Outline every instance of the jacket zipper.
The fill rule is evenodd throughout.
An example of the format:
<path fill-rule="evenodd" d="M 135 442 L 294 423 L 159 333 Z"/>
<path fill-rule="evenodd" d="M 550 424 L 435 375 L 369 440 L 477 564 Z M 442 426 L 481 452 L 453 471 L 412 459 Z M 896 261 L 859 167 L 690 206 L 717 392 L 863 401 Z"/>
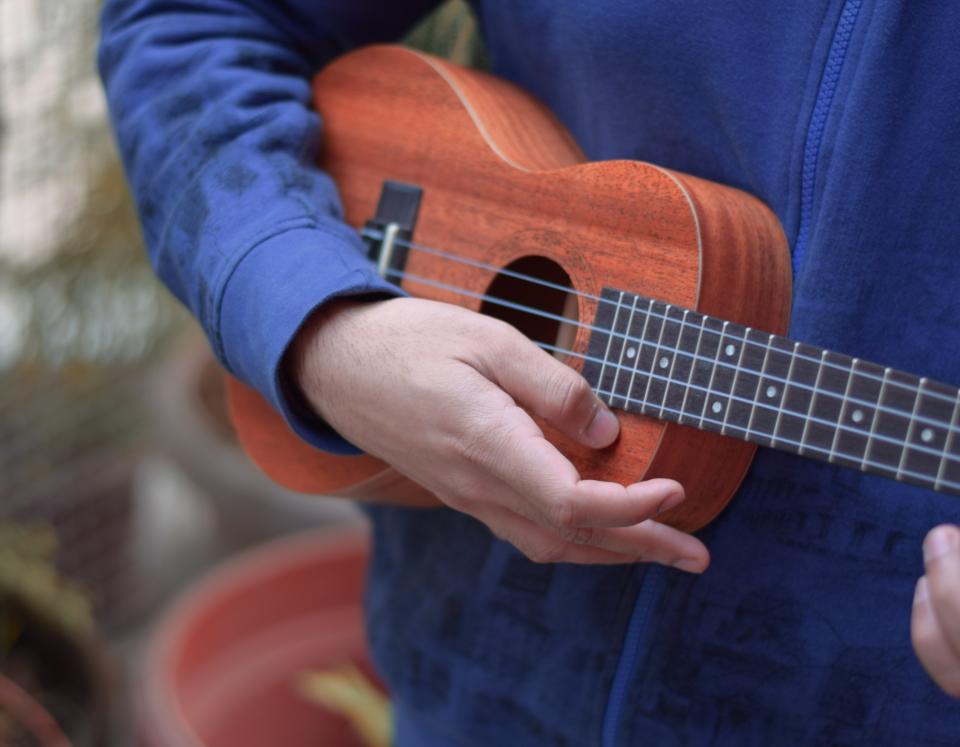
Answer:
<path fill-rule="evenodd" d="M 651 564 L 644 569 L 640 582 L 640 587 L 631 614 L 607 703 L 602 729 L 601 743 L 602 747 L 614 747 L 618 736 L 626 694 L 636 669 L 641 653 L 645 649 L 644 640 L 649 627 L 648 622 L 653 608 L 662 588 L 665 570 L 662 566 Z"/>
<path fill-rule="evenodd" d="M 820 83 L 812 115 L 807 129 L 801 175 L 801 190 L 800 223 L 793 254 L 793 269 L 795 276 L 801 265 L 808 243 L 812 220 L 816 181 L 816 173 L 821 145 L 834 95 L 837 88 L 855 23 L 863 0 L 846 0 L 841 11 L 831 44 L 826 65 Z"/>
<path fill-rule="evenodd" d="M 812 219 L 817 164 L 828 117 L 840 77 L 862 0 L 845 0 L 833 37 L 806 136 L 801 175 L 801 193 L 800 224 L 793 254 L 794 274 L 798 271 L 807 247 Z M 633 678 L 643 651 L 653 607 L 660 594 L 664 582 L 665 570 L 662 566 L 648 565 L 644 571 L 631 615 L 609 695 L 602 728 L 601 747 L 616 747 L 627 690 Z"/>

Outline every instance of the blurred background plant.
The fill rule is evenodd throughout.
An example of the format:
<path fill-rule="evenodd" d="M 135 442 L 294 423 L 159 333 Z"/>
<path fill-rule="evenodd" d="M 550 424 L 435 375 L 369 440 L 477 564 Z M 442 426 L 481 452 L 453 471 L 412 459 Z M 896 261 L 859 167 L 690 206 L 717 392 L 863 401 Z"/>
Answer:
<path fill-rule="evenodd" d="M 106 734 L 108 695 L 100 644 L 96 638 L 91 600 L 82 589 L 61 575 L 55 565 L 57 538 L 54 529 L 44 524 L 29 526 L 0 521 L 0 745 L 22 745 L 26 734 L 49 734 L 41 743 L 48 743 L 51 734 L 66 739 L 76 747 L 101 744 Z M 50 721 L 56 724 L 56 732 L 50 729 Z"/>
<path fill-rule="evenodd" d="M 33 670 L 49 672 L 49 657 L 80 661 L 93 690 L 110 686 L 117 698 L 109 743 L 129 745 L 132 723 L 122 667 L 113 675 L 104 672 L 103 650 L 125 664 L 136 660 L 146 629 L 155 622 L 170 594 L 214 561 L 253 542 L 309 526 L 356 521 L 351 507 L 286 494 L 252 471 L 233 446 L 219 399 L 219 378 L 191 320 L 154 278 L 143 250 L 137 220 L 116 155 L 94 62 L 101 0 L 0 0 L 0 606 L 0 676 L 10 676 L 10 653 L 17 647 L 20 686 L 34 693 L 47 687 L 24 673 L 25 644 L 35 645 Z M 409 35 L 406 43 L 479 67 L 487 64 L 471 14 L 463 0 L 448 1 Z M 74 744 L 99 743 L 95 728 L 72 729 Z M 0 698 L 0 729 L 6 707 Z"/>

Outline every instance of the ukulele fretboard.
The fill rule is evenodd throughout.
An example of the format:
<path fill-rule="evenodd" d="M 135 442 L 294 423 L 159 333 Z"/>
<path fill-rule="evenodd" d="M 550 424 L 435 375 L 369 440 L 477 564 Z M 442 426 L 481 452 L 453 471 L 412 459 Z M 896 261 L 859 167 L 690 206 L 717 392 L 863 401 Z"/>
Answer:
<path fill-rule="evenodd" d="M 613 407 L 704 430 L 942 491 L 960 496 L 960 389 L 947 385 L 618 290 L 603 289 L 583 371 L 590 385 Z"/>

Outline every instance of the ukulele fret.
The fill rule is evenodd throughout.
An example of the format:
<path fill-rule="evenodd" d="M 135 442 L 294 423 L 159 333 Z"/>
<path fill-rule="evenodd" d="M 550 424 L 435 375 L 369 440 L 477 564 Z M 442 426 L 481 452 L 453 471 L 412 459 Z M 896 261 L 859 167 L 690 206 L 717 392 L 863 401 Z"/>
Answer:
<path fill-rule="evenodd" d="M 694 363 L 690 383 L 690 389 L 687 396 L 687 419 L 684 424 L 700 428 L 706 416 L 707 398 L 715 366 L 716 358 L 720 348 L 723 326 L 722 322 L 711 317 L 701 317 L 700 321 L 701 335 L 698 351 L 698 356 Z"/>
<path fill-rule="evenodd" d="M 730 392 L 736 398 L 737 383 L 742 371 L 742 365 L 745 351 L 751 347 L 748 342 L 751 329 L 747 328 L 744 332 L 743 337 L 744 342 L 740 344 Z M 722 422 L 720 426 L 720 434 L 726 435 L 728 422 L 730 419 L 730 414 L 735 408 L 736 399 L 730 399 L 725 408 Z"/>
<path fill-rule="evenodd" d="M 785 391 L 774 434 L 779 446 L 794 453 L 801 453 L 803 433 L 814 396 L 813 386 L 820 368 L 819 359 L 820 350 L 795 341 L 790 352 L 791 360 L 785 385 Z"/>
<path fill-rule="evenodd" d="M 847 356 L 842 356 L 826 350 L 821 354 L 820 372 L 816 383 L 817 393 L 813 399 L 804 435 L 805 455 L 811 452 L 818 453 L 826 453 L 827 461 L 833 462 L 836 454 L 836 440 L 843 424 L 842 412 L 846 402 L 852 377 L 851 367 L 853 360 Z"/>
<path fill-rule="evenodd" d="M 730 407 L 732 390 L 737 373 L 737 364 L 744 344 L 743 341 L 745 328 L 731 323 L 725 323 L 721 334 L 712 381 L 707 394 L 708 402 L 705 415 L 710 420 L 709 429 L 713 431 L 723 433 L 723 425 Z"/>
<path fill-rule="evenodd" d="M 955 402 L 951 417 L 947 420 L 950 429 L 945 440 L 945 444 L 938 467 L 934 484 L 935 489 L 942 489 L 946 482 L 960 483 L 960 445 L 956 436 L 957 432 L 960 428 L 960 390 L 954 397 Z M 944 385 L 937 384 L 938 388 Z"/>
<path fill-rule="evenodd" d="M 636 390 L 628 391 L 629 404 L 635 412 L 640 412 L 646 414 L 646 406 L 649 401 L 648 397 L 655 374 L 656 346 L 662 335 L 664 324 L 662 313 L 658 308 L 658 303 L 654 302 L 651 306 L 648 315 L 648 321 L 643 336 L 638 340 L 639 350 L 637 358 L 637 370 L 642 374 Z"/>
<path fill-rule="evenodd" d="M 928 474 L 933 476 L 934 486 L 943 478 L 942 469 L 949 464 L 950 450 L 957 418 L 955 393 L 951 388 L 922 377 L 906 446 L 900 468 L 902 472 Z"/>
<path fill-rule="evenodd" d="M 670 304 L 655 303 L 651 313 L 651 322 L 648 328 L 648 336 L 641 341 L 643 352 L 640 363 L 640 368 L 647 375 L 642 395 L 639 402 L 640 412 L 647 415 L 656 416 L 663 403 L 662 397 L 666 387 L 665 383 L 666 371 L 659 368 L 660 349 L 668 330 L 671 326 L 669 318 Z"/>
<path fill-rule="evenodd" d="M 827 352 L 826 350 L 822 350 L 820 356 L 820 361 L 817 365 L 817 374 L 814 380 L 813 388 L 808 406 L 805 412 L 805 417 L 798 450 L 800 454 L 804 454 L 806 444 L 811 426 L 813 422 L 812 416 L 818 400 L 818 396 L 821 386 L 821 382 L 824 372 L 824 358 Z"/>
<path fill-rule="evenodd" d="M 631 339 L 629 343 L 633 351 L 631 358 L 634 364 L 631 368 L 629 380 L 626 387 L 626 404 L 624 408 L 629 411 L 639 411 L 634 398 L 634 389 L 640 367 L 640 362 L 642 355 L 642 342 L 646 337 L 648 327 L 651 319 L 654 301 L 649 299 L 646 310 L 642 313 L 643 321 L 639 334 L 631 333 Z M 641 381 L 646 387 L 645 374 L 641 374 Z M 639 325 L 639 318 L 635 324 Z"/>
<path fill-rule="evenodd" d="M 680 321 L 677 341 L 675 346 L 678 351 L 671 356 L 670 368 L 667 374 L 667 380 L 662 407 L 659 417 L 663 417 L 664 413 L 668 411 L 675 414 L 674 421 L 682 417 L 682 405 L 685 389 L 684 383 L 687 379 L 693 363 L 692 356 L 687 352 L 692 341 L 697 335 L 696 327 L 688 323 L 689 310 L 683 309 Z"/>
<path fill-rule="evenodd" d="M 868 462 L 868 470 L 882 475 L 902 478 L 904 474 L 900 467 L 903 459 L 907 436 L 917 396 L 918 378 L 888 368 L 885 372 L 874 420 L 871 427 L 870 444 L 865 457 Z"/>
<path fill-rule="evenodd" d="M 797 359 L 796 352 L 799 343 L 780 339 L 775 337 L 770 343 L 780 348 L 783 346 L 787 349 L 778 351 L 787 355 L 788 364 L 782 385 L 783 393 L 780 406 L 777 410 L 773 426 L 771 446 L 775 447 L 784 448 L 783 440 L 778 445 L 778 438 L 780 434 L 780 426 L 784 416 L 787 399 L 790 389 L 795 364 Z M 789 449 L 790 444 L 788 441 L 785 447 Z"/>
<path fill-rule="evenodd" d="M 915 436 L 917 425 L 916 419 L 921 401 L 926 380 L 922 377 L 919 381 L 913 404 L 907 426 L 906 444 L 901 451 L 901 455 L 897 467 L 896 479 L 902 479 L 905 467 L 905 463 L 910 452 L 909 443 Z"/>
<path fill-rule="evenodd" d="M 763 435 L 763 439 L 756 441 L 762 445 L 776 446 L 775 435 L 778 419 L 782 411 L 786 392 L 786 381 L 793 359 L 789 352 L 794 347 L 789 342 L 774 335 L 769 335 L 766 344 L 766 360 L 761 378 L 762 404 L 754 414 L 752 430 Z"/>
<path fill-rule="evenodd" d="M 663 312 L 665 318 L 655 352 L 654 369 L 650 390 L 647 396 L 649 413 L 655 417 L 662 419 L 667 409 L 667 395 L 671 381 L 672 370 L 678 357 L 683 355 L 678 346 L 683 327 L 680 319 L 674 318 L 678 314 L 682 315 L 684 310 L 667 304 Z"/>
<path fill-rule="evenodd" d="M 761 384 L 761 373 L 766 355 L 766 336 L 749 327 L 744 333 L 745 343 L 742 347 L 726 417 L 724 434 L 733 431 L 732 435 L 737 435 L 739 431 L 747 435 L 750 431 L 753 415 L 756 410 Z"/>
<path fill-rule="evenodd" d="M 765 430 L 754 426 L 758 411 L 767 412 L 767 406 L 760 407 L 760 400 L 761 396 L 767 401 L 773 400 L 778 394 L 779 389 L 770 383 L 764 384 L 764 378 L 767 374 L 772 347 L 771 342 L 775 335 L 765 335 L 763 341 L 757 344 L 763 344 L 763 357 L 760 365 L 756 390 L 752 399 L 749 416 L 746 428 L 746 433 L 758 433 L 756 442 L 764 444 L 769 443 L 769 439 L 765 442 L 760 440 L 766 432 Z"/>
<path fill-rule="evenodd" d="M 855 358 L 850 365 L 850 379 L 839 415 L 839 425 L 834 443 L 831 446 L 832 462 L 842 465 L 862 469 L 866 460 L 870 437 L 869 430 L 876 417 L 875 407 L 864 403 L 877 402 L 880 396 L 884 372 L 884 368 Z"/>
<path fill-rule="evenodd" d="M 609 393 L 611 406 L 623 409 L 627 403 L 627 391 L 622 393 L 618 387 L 621 377 L 625 382 L 628 375 L 624 375 L 625 359 L 628 350 L 635 350 L 629 340 L 632 335 L 632 327 L 635 315 L 638 298 L 634 297 L 622 329 L 616 328 L 623 334 L 616 337 L 616 347 L 620 348 L 617 357 L 617 362 L 612 380 L 608 389 Z M 619 396 L 620 402 L 616 401 Z"/>
<path fill-rule="evenodd" d="M 600 391 L 601 398 L 606 397 L 608 405 L 612 405 L 612 396 L 611 391 L 607 386 L 607 378 L 613 376 L 613 369 L 609 364 L 611 349 L 616 338 L 616 329 L 622 307 L 623 292 L 621 291 L 612 298 L 608 297 L 604 298 L 604 303 L 599 304 L 597 318 L 594 326 L 603 330 L 611 330 L 602 337 L 596 334 L 591 337 L 591 352 L 594 358 L 598 360 L 599 369 L 596 378 L 597 384 L 594 388 Z M 582 374 L 586 376 L 594 372 L 588 370 L 588 366 L 593 366 L 593 361 L 589 361 Z M 597 344 L 595 349 L 593 345 L 594 339 Z"/>
<path fill-rule="evenodd" d="M 687 374 L 684 380 L 683 393 L 679 409 L 678 422 L 682 424 L 687 424 L 684 419 L 690 416 L 687 412 L 687 403 L 689 399 L 692 386 L 693 377 L 698 361 L 701 356 L 701 345 L 705 330 L 703 317 L 698 324 L 690 324 L 690 328 L 696 331 L 696 341 L 693 347 L 693 352 L 689 357 L 685 356 L 683 357 L 688 360 L 688 369 Z"/>

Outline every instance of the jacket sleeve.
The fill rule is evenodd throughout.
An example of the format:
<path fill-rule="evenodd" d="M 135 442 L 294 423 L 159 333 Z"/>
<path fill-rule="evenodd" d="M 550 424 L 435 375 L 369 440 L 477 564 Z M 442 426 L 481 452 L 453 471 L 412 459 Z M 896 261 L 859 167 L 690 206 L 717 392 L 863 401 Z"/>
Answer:
<path fill-rule="evenodd" d="M 322 125 L 310 106 L 310 77 L 325 61 L 362 44 L 394 39 L 435 4 L 437 0 L 408 0 L 386 3 L 367 0 L 108 0 L 104 9 L 98 63 L 122 157 L 140 215 L 147 248 L 158 275 L 200 321 L 223 367 L 261 392 L 305 441 L 338 454 L 357 451 L 316 419 L 298 412 L 283 392 L 278 370 L 284 353 L 299 327 L 314 309 L 333 297 L 364 294 L 395 295 L 399 290 L 381 279 L 363 255 L 358 236 L 341 220 L 342 212 L 333 182 L 313 165 Z"/>

